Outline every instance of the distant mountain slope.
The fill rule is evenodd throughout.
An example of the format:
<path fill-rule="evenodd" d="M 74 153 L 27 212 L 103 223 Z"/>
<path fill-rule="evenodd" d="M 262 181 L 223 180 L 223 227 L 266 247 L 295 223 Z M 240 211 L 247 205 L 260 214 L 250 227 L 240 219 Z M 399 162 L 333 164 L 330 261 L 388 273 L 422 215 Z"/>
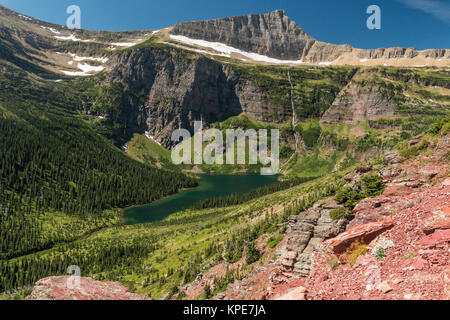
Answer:
<path fill-rule="evenodd" d="M 51 77 L 54 72 L 62 76 L 69 75 L 90 75 L 104 69 L 98 62 L 104 63 L 113 52 L 119 49 L 132 46 L 146 38 L 150 34 L 148 30 L 138 31 L 115 32 L 101 31 L 71 30 L 66 27 L 46 22 L 17 13 L 0 5 L 0 58 L 10 62 L 29 72 L 37 73 L 44 77 Z"/>
<path fill-rule="evenodd" d="M 311 37 L 295 22 L 289 18 L 284 10 L 278 10 L 265 14 L 255 14 L 201 21 L 183 22 L 161 30 L 153 31 L 149 30 L 118 32 L 77 30 L 70 30 L 66 27 L 45 22 L 15 12 L 0 5 L 0 44 L 2 48 L 0 58 L 10 60 L 13 53 L 15 62 L 30 69 L 29 62 L 57 73 L 71 76 L 90 75 L 104 69 L 102 65 L 89 63 L 88 59 L 73 61 L 74 54 L 79 58 L 93 58 L 97 59 L 109 57 L 115 52 L 125 48 L 132 47 L 152 38 L 155 34 L 159 34 L 159 42 L 167 43 L 191 50 L 195 48 L 203 54 L 222 55 L 224 50 L 249 53 L 242 59 L 249 63 L 280 64 L 357 65 L 373 66 L 377 65 L 392 66 L 450 66 L 450 49 L 429 49 L 419 51 L 413 48 L 383 48 L 370 50 L 353 48 L 349 45 L 336 45 L 322 42 Z M 230 57 L 241 60 L 242 56 L 238 54 L 231 54 Z M 191 43 L 195 40 L 200 40 L 204 43 Z M 175 36 L 188 38 L 183 40 Z M 255 54 L 263 57 L 255 58 Z"/>

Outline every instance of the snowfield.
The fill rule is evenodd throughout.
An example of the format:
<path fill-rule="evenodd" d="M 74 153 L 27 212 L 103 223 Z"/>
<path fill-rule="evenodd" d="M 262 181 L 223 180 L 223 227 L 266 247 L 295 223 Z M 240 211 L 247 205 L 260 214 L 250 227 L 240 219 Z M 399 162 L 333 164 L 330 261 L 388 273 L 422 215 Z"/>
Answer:
<path fill-rule="evenodd" d="M 82 57 L 75 55 L 77 54 L 69 53 L 70 56 L 72 56 L 74 61 L 83 61 L 87 60 L 96 61 L 103 63 L 106 63 L 109 59 L 106 57 Z"/>
<path fill-rule="evenodd" d="M 130 42 L 126 43 L 111 43 L 111 45 L 118 47 L 130 47 L 135 45 L 137 44 L 133 42 Z"/>
<path fill-rule="evenodd" d="M 77 38 L 73 33 L 72 35 L 68 36 L 53 36 L 57 39 L 62 41 L 66 41 L 83 42 L 92 42 L 95 40 L 85 40 Z"/>
<path fill-rule="evenodd" d="M 183 44 L 198 46 L 215 50 L 218 54 L 217 55 L 231 58 L 231 53 L 239 54 L 251 60 L 258 62 L 264 62 L 274 64 L 303 64 L 302 60 L 283 60 L 272 58 L 262 55 L 256 53 L 248 52 L 232 47 L 222 43 L 216 42 L 211 42 L 203 40 L 193 39 L 184 36 L 176 35 L 170 35 L 170 38 Z M 200 52 L 204 54 L 204 51 Z"/>
<path fill-rule="evenodd" d="M 70 76 L 88 76 L 93 74 L 91 73 L 99 72 L 104 70 L 104 66 L 93 66 L 86 63 L 79 63 L 85 61 L 97 61 L 103 64 L 107 62 L 110 59 L 106 57 L 92 57 L 88 56 L 86 57 L 78 56 L 73 53 L 68 53 L 72 58 L 73 60 L 66 62 L 72 66 L 76 63 L 76 67 L 82 71 L 70 71 L 62 70 L 63 73 Z M 65 54 L 63 53 L 57 52 L 57 54 Z"/>
<path fill-rule="evenodd" d="M 44 26 L 41 26 L 41 28 L 49 31 L 55 34 L 60 34 L 62 33 L 53 28 Z"/>
<path fill-rule="evenodd" d="M 20 14 L 18 16 L 28 21 L 32 21 L 33 19 L 30 17 Z"/>
<path fill-rule="evenodd" d="M 162 147 L 161 143 L 160 143 L 152 136 L 150 134 L 147 130 L 145 133 L 145 136 L 150 140 L 151 140 L 156 143 L 160 146 Z"/>
<path fill-rule="evenodd" d="M 67 71 L 63 70 L 62 72 L 67 75 L 72 76 L 88 76 L 92 74 L 94 72 L 99 72 L 104 70 L 104 67 L 102 66 L 93 66 L 86 64 L 79 63 L 76 67 L 83 71 Z"/>

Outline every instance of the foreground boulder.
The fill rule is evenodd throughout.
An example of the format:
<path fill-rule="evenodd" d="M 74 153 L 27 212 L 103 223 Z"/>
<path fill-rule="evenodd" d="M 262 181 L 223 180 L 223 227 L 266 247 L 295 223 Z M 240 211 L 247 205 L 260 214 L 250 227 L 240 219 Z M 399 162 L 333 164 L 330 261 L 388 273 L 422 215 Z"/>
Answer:
<path fill-rule="evenodd" d="M 332 239 L 326 241 L 326 245 L 330 245 L 333 249 L 334 253 L 339 254 L 343 253 L 352 243 L 357 241 L 368 244 L 378 236 L 387 230 L 393 227 L 394 223 L 392 219 L 387 219 L 380 221 L 357 226 L 351 228 L 345 232 Z"/>
<path fill-rule="evenodd" d="M 287 301 L 291 301 L 306 300 L 305 296 L 306 298 L 307 289 L 301 286 L 300 287 L 294 288 L 276 298 L 273 300 Z"/>
<path fill-rule="evenodd" d="M 433 215 L 426 220 L 424 224 L 424 230 L 423 228 L 424 233 L 428 235 L 431 234 L 437 230 L 445 230 L 450 229 L 450 206 L 446 206 L 433 213 Z"/>
<path fill-rule="evenodd" d="M 146 296 L 130 293 L 126 287 L 117 282 L 103 282 L 94 280 L 91 278 L 80 277 L 79 286 L 74 286 L 70 276 L 60 276 L 58 277 L 50 277 L 39 280 L 36 284 L 31 294 L 25 299 L 30 300 L 150 300 L 150 298 Z"/>
<path fill-rule="evenodd" d="M 450 229 L 446 229 L 444 230 L 438 230 L 432 234 L 424 238 L 417 242 L 417 246 L 422 249 L 448 248 L 450 241 Z"/>

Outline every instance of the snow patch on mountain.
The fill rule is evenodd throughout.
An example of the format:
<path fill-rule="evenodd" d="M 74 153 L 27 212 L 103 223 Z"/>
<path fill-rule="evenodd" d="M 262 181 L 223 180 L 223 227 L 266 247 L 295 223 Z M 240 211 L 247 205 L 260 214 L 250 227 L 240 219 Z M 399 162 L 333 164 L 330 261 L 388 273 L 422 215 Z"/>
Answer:
<path fill-rule="evenodd" d="M 150 133 L 151 132 L 146 131 L 145 134 L 146 137 L 150 140 L 151 140 L 156 143 L 160 146 L 162 147 L 161 143 L 156 140 Z"/>
<path fill-rule="evenodd" d="M 227 45 L 222 43 L 205 41 L 206 40 L 192 39 L 184 36 L 176 35 L 170 35 L 170 38 L 181 43 L 193 46 L 198 46 L 211 49 L 219 53 L 218 55 L 227 57 L 231 57 L 231 54 L 239 54 L 251 60 L 258 62 L 263 62 L 273 64 L 303 64 L 302 60 L 282 60 L 273 58 L 255 53 L 249 52 L 244 51 Z"/>
<path fill-rule="evenodd" d="M 20 14 L 18 16 L 28 21 L 32 21 L 33 19 L 30 17 Z"/>
<path fill-rule="evenodd" d="M 53 28 L 44 26 L 41 26 L 41 28 L 49 31 L 55 34 L 60 34 L 62 33 Z"/>
<path fill-rule="evenodd" d="M 71 56 L 72 56 L 74 61 L 83 61 L 87 60 L 96 61 L 103 63 L 106 63 L 109 59 L 106 57 L 85 57 L 77 56 L 76 54 L 70 53 L 68 54 Z"/>
<path fill-rule="evenodd" d="M 99 72 L 104 70 L 104 67 L 102 66 L 92 66 L 88 64 L 84 64 L 80 63 L 77 66 L 78 70 L 79 69 L 83 71 L 67 71 L 63 70 L 62 72 L 67 75 L 72 76 L 88 76 L 95 72 Z"/>
<path fill-rule="evenodd" d="M 72 35 L 68 36 L 53 36 L 57 39 L 62 41 L 66 41 L 83 42 L 92 42 L 95 40 L 85 40 L 77 38 L 73 33 Z"/>
<path fill-rule="evenodd" d="M 112 43 L 113 46 L 124 47 L 130 47 L 135 45 L 137 43 L 130 42 L 128 43 Z"/>

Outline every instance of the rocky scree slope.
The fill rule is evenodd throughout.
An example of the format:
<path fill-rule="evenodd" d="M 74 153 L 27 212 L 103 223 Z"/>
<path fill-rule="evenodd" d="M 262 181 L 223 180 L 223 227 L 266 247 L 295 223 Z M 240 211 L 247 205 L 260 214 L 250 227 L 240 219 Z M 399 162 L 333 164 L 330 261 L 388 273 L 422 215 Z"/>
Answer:
<path fill-rule="evenodd" d="M 368 173 L 378 173 L 387 187 L 381 196 L 364 199 L 354 208 L 351 216 L 347 215 L 338 220 L 330 219 L 329 211 L 341 207 L 333 198 L 321 200 L 311 208 L 289 219 L 286 235 L 277 250 L 277 258 L 257 267 L 250 275 L 229 285 L 226 291 L 217 295 L 214 299 L 332 300 L 359 300 L 364 299 L 413 300 L 450 299 L 450 205 L 449 201 L 450 185 L 448 158 L 450 137 L 448 133 L 432 144 L 429 150 L 416 158 L 408 160 L 395 151 L 387 153 L 385 164 L 379 168 L 363 167 L 345 178 L 349 186 Z M 423 140 L 419 137 L 410 142 L 411 148 Z"/>

